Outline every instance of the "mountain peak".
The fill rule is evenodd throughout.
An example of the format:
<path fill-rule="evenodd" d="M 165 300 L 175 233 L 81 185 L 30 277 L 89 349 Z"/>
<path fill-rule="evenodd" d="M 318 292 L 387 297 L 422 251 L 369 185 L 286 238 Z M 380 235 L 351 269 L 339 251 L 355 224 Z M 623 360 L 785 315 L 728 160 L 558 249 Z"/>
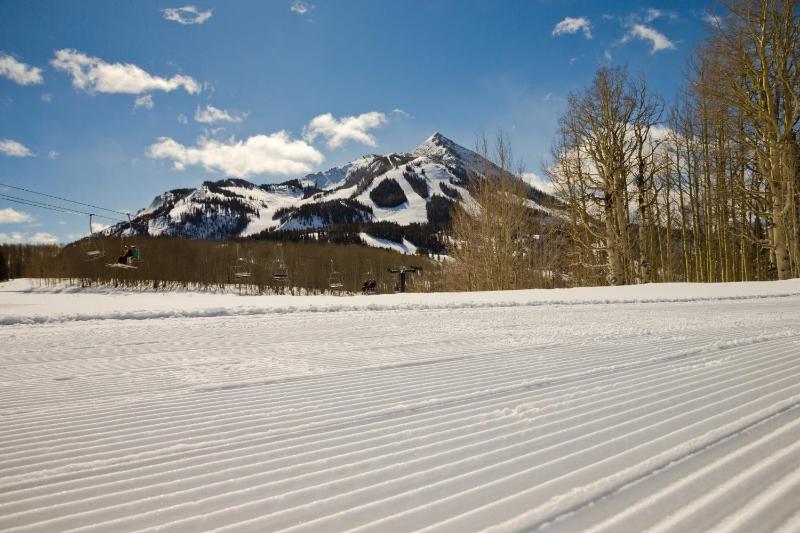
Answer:
<path fill-rule="evenodd" d="M 412 155 L 416 157 L 425 157 L 442 164 L 455 171 L 470 171 L 474 173 L 480 174 L 484 172 L 487 166 L 493 166 L 490 162 L 486 160 L 478 154 L 471 150 L 467 149 L 441 134 L 440 132 L 434 132 L 427 140 L 412 151 Z"/>
<path fill-rule="evenodd" d="M 413 150 L 412 154 L 416 156 L 426 156 L 431 157 L 448 155 L 458 157 L 470 152 L 439 132 L 435 132 L 422 143 Z"/>
<path fill-rule="evenodd" d="M 447 147 L 458 146 L 455 142 L 445 136 L 441 133 L 437 131 L 427 138 L 417 149 L 428 146 L 443 146 Z"/>

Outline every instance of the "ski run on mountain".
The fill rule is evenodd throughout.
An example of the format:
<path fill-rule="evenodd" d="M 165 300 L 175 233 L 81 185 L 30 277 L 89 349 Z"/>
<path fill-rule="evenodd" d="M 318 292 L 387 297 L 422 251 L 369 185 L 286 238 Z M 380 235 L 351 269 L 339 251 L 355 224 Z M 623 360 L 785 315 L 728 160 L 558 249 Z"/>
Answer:
<path fill-rule="evenodd" d="M 0 285 L 0 528 L 8 532 L 77 531 L 450 531 L 799 531 L 800 519 L 800 282 L 682 284 L 474 293 L 294 297 L 196 293 L 143 293 L 39 288 L 35 281 L 17 280 Z"/>

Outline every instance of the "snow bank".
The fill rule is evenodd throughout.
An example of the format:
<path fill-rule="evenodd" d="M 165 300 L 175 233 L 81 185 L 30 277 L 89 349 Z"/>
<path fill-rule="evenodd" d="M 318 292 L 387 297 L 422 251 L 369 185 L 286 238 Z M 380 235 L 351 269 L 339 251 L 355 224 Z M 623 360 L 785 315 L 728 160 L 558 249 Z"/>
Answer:
<path fill-rule="evenodd" d="M 112 290 L 85 292 L 60 289 L 37 288 L 34 281 L 22 279 L 0 284 L 0 325 L 54 323 L 72 321 L 103 320 L 132 320 L 196 317 L 209 317 L 299 313 L 328 313 L 366 310 L 373 311 L 485 308 L 554 305 L 584 305 L 695 302 L 783 297 L 800 295 L 800 280 L 714 284 L 671 283 L 618 287 L 593 287 L 562 289 L 542 289 L 498 292 L 389 294 L 373 296 L 295 296 L 287 295 L 247 296 L 193 292 L 137 293 Z"/>

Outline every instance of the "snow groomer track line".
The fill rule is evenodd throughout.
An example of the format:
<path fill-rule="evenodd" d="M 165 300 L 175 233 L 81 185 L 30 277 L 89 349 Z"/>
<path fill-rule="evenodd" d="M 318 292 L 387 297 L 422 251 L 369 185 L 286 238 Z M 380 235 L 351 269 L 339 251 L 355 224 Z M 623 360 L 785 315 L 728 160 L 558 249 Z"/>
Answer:
<path fill-rule="evenodd" d="M 190 294 L 60 293 L 33 288 L 20 281 L 0 285 L 0 444 L 0 531 L 283 531 L 645 531 L 798 531 L 800 520 L 800 281 L 699 286 L 688 285 L 437 295 L 439 306 L 428 305 L 425 295 L 353 297 L 347 307 L 325 309 L 341 299 Z M 169 319 L 118 320 L 124 313 L 173 313 Z"/>

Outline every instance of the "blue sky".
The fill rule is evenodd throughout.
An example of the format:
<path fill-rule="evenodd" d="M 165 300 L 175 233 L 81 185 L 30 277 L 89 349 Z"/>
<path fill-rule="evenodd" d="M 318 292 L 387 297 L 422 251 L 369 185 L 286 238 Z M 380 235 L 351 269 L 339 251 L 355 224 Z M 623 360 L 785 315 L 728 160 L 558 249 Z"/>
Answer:
<path fill-rule="evenodd" d="M 436 130 L 470 148 L 477 132 L 504 129 L 530 172 L 541 174 L 567 93 L 587 85 L 600 64 L 627 65 L 633 73 L 645 73 L 653 88 L 669 100 L 680 83 L 686 59 L 705 32 L 705 2 L 610 2 L 555 0 L 353 0 L 173 2 L 86 0 L 78 2 L 0 1 L 0 182 L 128 212 L 145 207 L 155 195 L 172 188 L 197 186 L 205 180 L 237 175 L 257 183 L 275 182 L 339 165 L 363 154 L 410 150 Z M 88 219 L 16 204 L 0 198 L 0 242 L 70 241 L 87 232 Z M 0 194 L 38 198 L 1 187 Z"/>

